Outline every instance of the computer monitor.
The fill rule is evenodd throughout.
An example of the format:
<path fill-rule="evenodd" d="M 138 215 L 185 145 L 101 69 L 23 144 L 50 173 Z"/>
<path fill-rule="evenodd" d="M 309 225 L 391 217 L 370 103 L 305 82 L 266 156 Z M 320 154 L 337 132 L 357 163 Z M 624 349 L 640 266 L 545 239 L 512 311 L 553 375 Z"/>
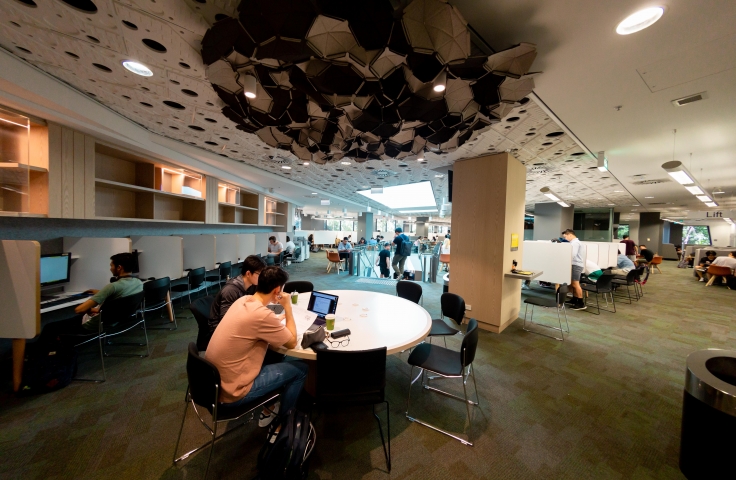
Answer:
<path fill-rule="evenodd" d="M 62 283 L 66 283 L 70 281 L 70 267 L 71 253 L 61 253 L 63 254 L 42 255 L 40 259 L 40 282 L 41 286 L 47 286 Z"/>
<path fill-rule="evenodd" d="M 323 317 L 328 314 L 335 314 L 339 297 L 337 296 L 315 291 L 312 291 L 308 306 L 308 310 L 314 313 L 317 313 L 319 317 Z"/>

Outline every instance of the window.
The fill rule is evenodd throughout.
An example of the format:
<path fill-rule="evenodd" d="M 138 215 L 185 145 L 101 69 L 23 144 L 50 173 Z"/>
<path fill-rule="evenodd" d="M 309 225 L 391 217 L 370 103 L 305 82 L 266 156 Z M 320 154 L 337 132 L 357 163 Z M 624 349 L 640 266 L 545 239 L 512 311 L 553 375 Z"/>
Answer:
<path fill-rule="evenodd" d="M 341 222 L 338 220 L 326 220 L 326 230 L 331 231 L 340 231 L 341 229 Z"/>
<path fill-rule="evenodd" d="M 355 231 L 355 222 L 353 221 L 342 221 L 342 231 Z"/>
<path fill-rule="evenodd" d="M 620 224 L 622 225 L 618 225 L 617 232 L 617 237 L 615 238 L 621 239 L 625 236 L 631 235 L 630 234 L 630 226 L 627 224 Z"/>
<path fill-rule="evenodd" d="M 712 245 L 709 226 L 700 225 L 696 226 L 690 225 L 683 226 L 683 232 L 682 243 L 683 247 L 688 244 L 693 245 Z"/>
<path fill-rule="evenodd" d="M 376 230 L 374 231 L 381 232 L 387 232 L 387 219 L 383 218 L 378 218 L 376 221 Z"/>

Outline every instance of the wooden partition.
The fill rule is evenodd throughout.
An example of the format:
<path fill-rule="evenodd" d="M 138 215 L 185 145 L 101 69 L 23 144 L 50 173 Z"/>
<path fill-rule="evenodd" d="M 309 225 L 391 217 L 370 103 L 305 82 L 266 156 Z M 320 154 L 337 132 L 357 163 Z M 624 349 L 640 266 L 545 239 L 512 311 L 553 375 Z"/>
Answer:
<path fill-rule="evenodd" d="M 2 305 L 2 314 L 0 314 L 0 338 L 29 339 L 40 333 L 40 245 L 37 241 L 4 240 L 0 242 L 0 305 Z"/>
<path fill-rule="evenodd" d="M 183 238 L 178 236 L 131 236 L 133 250 L 138 250 L 139 272 L 140 279 L 169 277 L 172 281 L 181 277 L 184 269 L 183 262 Z"/>
<path fill-rule="evenodd" d="M 130 238 L 104 238 L 82 237 L 63 237 L 63 251 L 72 253 L 70 276 L 70 282 L 64 286 L 67 292 L 81 292 L 91 288 L 100 289 L 109 282 L 111 276 L 110 267 L 110 257 L 116 254 L 132 251 L 132 242 Z"/>
<path fill-rule="evenodd" d="M 214 270 L 216 267 L 216 241 L 214 235 L 186 235 L 181 237 L 183 238 L 183 263 L 184 269 L 192 269 L 204 267 L 208 270 Z M 186 271 L 182 273 L 186 276 Z"/>

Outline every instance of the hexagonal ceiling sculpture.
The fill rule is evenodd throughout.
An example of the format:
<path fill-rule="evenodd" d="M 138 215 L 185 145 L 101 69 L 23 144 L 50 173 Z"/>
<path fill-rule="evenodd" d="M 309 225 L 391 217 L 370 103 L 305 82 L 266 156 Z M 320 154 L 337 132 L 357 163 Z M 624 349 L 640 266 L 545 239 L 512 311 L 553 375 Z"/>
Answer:
<path fill-rule="evenodd" d="M 226 105 L 221 113 L 236 123 L 238 129 L 255 134 L 268 145 L 290 151 L 301 160 L 323 164 L 349 157 L 358 162 L 420 155 L 425 151 L 447 153 L 474 139 L 518 105 L 534 88 L 534 74 L 527 74 L 537 53 L 534 44 L 522 44 L 486 57 L 471 53 L 470 33 L 460 13 L 445 0 L 415 0 L 402 10 L 395 10 L 391 1 L 349 2 L 342 0 L 242 0 L 238 7 L 239 18 L 225 18 L 212 25 L 201 42 L 207 78 Z M 243 87 L 247 74 L 257 79 L 256 98 L 245 98 Z M 447 87 L 441 92 L 433 88 L 440 84 Z"/>

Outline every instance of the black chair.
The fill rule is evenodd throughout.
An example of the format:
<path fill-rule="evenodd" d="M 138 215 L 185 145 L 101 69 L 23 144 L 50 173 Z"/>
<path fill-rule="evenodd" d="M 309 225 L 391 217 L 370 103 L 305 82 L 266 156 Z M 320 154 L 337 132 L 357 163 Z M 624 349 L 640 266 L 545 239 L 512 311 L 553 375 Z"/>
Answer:
<path fill-rule="evenodd" d="M 210 283 L 216 283 L 218 286 L 218 288 L 222 288 L 222 285 L 231 277 L 232 273 L 232 264 L 229 260 L 228 262 L 219 263 L 218 271 L 218 275 L 213 275 L 205 276 L 205 280 L 207 284 L 205 288 L 206 293 L 210 293 L 208 291 Z"/>
<path fill-rule="evenodd" d="M 295 291 L 301 293 L 312 292 L 314 289 L 312 282 L 306 281 L 290 281 L 285 284 L 283 290 L 284 292 L 291 293 Z"/>
<path fill-rule="evenodd" d="M 580 284 L 583 291 L 595 294 L 596 302 L 596 308 L 597 312 L 590 312 L 596 315 L 600 315 L 601 309 L 612 313 L 616 313 L 615 301 L 613 295 L 613 289 L 612 282 L 615 276 L 609 273 L 610 274 L 604 274 L 594 283 L 585 283 L 581 282 Z M 601 308 L 599 300 L 599 294 L 603 295 L 606 301 L 606 305 L 608 308 L 608 302 L 606 294 L 610 294 L 613 311 L 606 308 L 602 309 Z M 586 306 L 590 307 L 590 306 L 586 300 Z"/>
<path fill-rule="evenodd" d="M 168 307 L 172 304 L 170 298 L 171 281 L 169 277 L 164 277 L 159 279 L 151 279 L 143 284 L 144 297 L 143 310 L 143 314 L 150 311 L 160 310 Z M 166 324 L 154 326 L 148 326 L 147 329 L 155 329 L 176 330 L 178 327 L 174 316 L 174 326 L 170 328 L 170 321 Z"/>
<path fill-rule="evenodd" d="M 406 415 L 407 419 L 411 421 L 427 427 L 451 437 L 459 441 L 464 445 L 473 446 L 472 442 L 411 416 L 409 412 L 411 389 L 412 384 L 421 377 L 423 388 L 463 401 L 466 407 L 468 425 L 472 428 L 470 406 L 478 406 L 479 400 L 472 364 L 475 356 L 478 340 L 478 325 L 476 319 L 470 319 L 461 346 L 461 350 L 457 352 L 438 346 L 426 343 L 418 345 L 409 357 L 408 362 L 411 366 L 409 391 L 408 395 Z M 434 373 L 440 377 L 461 379 L 464 395 L 464 399 L 448 392 L 427 385 L 425 379 L 427 371 Z M 468 399 L 466 384 L 471 372 L 472 374 L 476 396 L 476 402 Z M 421 369 L 420 375 L 414 378 L 413 373 L 414 366 Z"/>
<path fill-rule="evenodd" d="M 205 351 L 207 348 L 212 335 L 212 331 L 210 323 L 210 312 L 216 295 L 209 295 L 195 300 L 194 302 L 190 303 L 189 308 L 197 323 L 198 327 L 198 332 L 196 344 L 198 351 Z"/>
<path fill-rule="evenodd" d="M 631 269 L 627 274 L 624 279 L 618 276 L 615 276 L 612 281 L 612 285 L 614 285 L 614 293 L 618 292 L 618 289 L 626 286 L 627 293 L 628 297 L 628 303 L 632 305 L 632 298 L 630 288 L 633 285 L 635 289 L 635 298 L 638 302 L 639 297 L 636 280 L 640 277 L 641 273 L 638 269 Z M 621 294 L 616 296 L 623 298 L 627 298 Z"/>
<path fill-rule="evenodd" d="M 205 267 L 202 267 L 194 269 L 187 269 L 188 273 L 187 278 L 187 284 L 171 285 L 171 290 L 175 292 L 179 292 L 180 306 L 184 306 L 183 305 L 181 300 L 186 292 L 187 298 L 191 304 L 191 292 L 194 291 L 199 290 L 205 281 L 206 273 Z"/>
<path fill-rule="evenodd" d="M 447 336 L 453 336 L 460 332 L 460 330 L 453 328 L 444 321 L 445 316 L 451 318 L 458 326 L 462 324 L 466 309 L 464 299 L 458 295 L 447 292 L 442 294 L 441 299 L 441 319 L 432 319 L 432 326 L 429 335 L 431 343 L 431 337 L 435 336 L 439 336 L 443 337 L 446 348 L 446 340 Z"/>
<path fill-rule="evenodd" d="M 296 247 L 296 248 L 290 260 L 295 263 L 299 263 L 302 261 L 298 260 L 301 256 L 301 247 Z"/>
<path fill-rule="evenodd" d="M 637 283 L 636 281 L 639 291 L 639 296 L 642 297 L 644 296 L 643 285 L 647 283 L 650 272 L 649 268 L 646 266 L 640 266 L 639 269 L 641 273 L 638 278 Z"/>
<path fill-rule="evenodd" d="M 317 350 L 315 403 L 320 407 L 355 406 L 372 405 L 374 415 L 377 420 L 388 471 L 391 472 L 390 425 L 390 410 L 389 403 L 385 398 L 386 374 L 386 361 L 387 347 L 360 351 Z M 386 403 L 388 450 L 384 438 L 380 419 L 375 410 L 375 404 Z"/>
<path fill-rule="evenodd" d="M 422 288 L 420 284 L 409 280 L 403 280 L 396 283 L 396 292 L 398 297 L 408 300 L 417 304 L 419 304 L 422 297 Z"/>
<path fill-rule="evenodd" d="M 219 401 L 221 383 L 219 371 L 212 363 L 199 356 L 199 352 L 195 344 L 189 342 L 186 370 L 189 383 L 185 397 L 186 404 L 179 434 L 174 453 L 174 465 L 209 445 L 210 449 L 205 471 L 204 478 L 206 480 L 216 440 L 237 430 L 237 427 L 228 429 L 223 435 L 217 436 L 217 428 L 219 423 L 236 420 L 265 405 L 276 399 L 279 395 L 276 390 L 236 408 L 223 406 Z M 176 457 L 187 413 L 190 403 L 200 422 L 207 430 L 211 436 L 211 440 L 197 448 L 186 453 L 180 457 Z M 211 428 L 205 421 L 202 414 L 205 409 L 211 414 Z"/>
<path fill-rule="evenodd" d="M 569 326 L 566 314 L 565 301 L 569 290 L 567 284 L 563 283 L 558 288 L 554 298 L 534 297 L 524 299 L 525 307 L 525 314 L 522 327 L 525 331 L 549 337 L 560 341 L 564 341 L 564 334 L 569 332 Z M 557 312 L 559 327 L 537 323 L 536 325 L 558 331 L 560 332 L 560 337 L 558 337 L 533 330 L 527 328 L 527 312 L 529 304 L 533 306 L 529 324 L 534 325 L 533 319 L 534 307 L 539 306 L 545 308 L 554 308 Z M 561 322 L 560 309 L 563 313 L 566 321 L 566 329 L 563 329 Z"/>

